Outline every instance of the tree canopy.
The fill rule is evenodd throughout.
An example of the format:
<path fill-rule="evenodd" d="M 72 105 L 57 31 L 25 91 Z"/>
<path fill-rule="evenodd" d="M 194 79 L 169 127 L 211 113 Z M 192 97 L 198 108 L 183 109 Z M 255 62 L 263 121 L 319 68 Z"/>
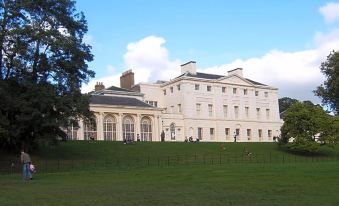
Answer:
<path fill-rule="evenodd" d="M 279 105 L 279 113 L 286 111 L 287 109 L 291 107 L 294 103 L 298 102 L 298 100 L 296 99 L 291 98 L 287 97 L 282 97 L 284 98 L 280 98 L 278 101 Z"/>
<path fill-rule="evenodd" d="M 321 64 L 320 68 L 322 73 L 325 75 L 326 79 L 323 84 L 318 87 L 314 92 L 316 95 L 322 99 L 322 103 L 328 107 L 335 115 L 339 115 L 339 51 L 332 51 L 328 56 L 326 61 L 321 63 Z"/>
<path fill-rule="evenodd" d="M 321 144 L 322 145 L 326 145 L 333 146 L 337 143 L 339 131 L 338 118 L 330 115 L 325 112 L 321 106 L 312 104 L 311 102 L 295 102 L 287 111 L 284 117 L 284 123 L 281 129 L 281 136 L 280 143 L 288 146 L 291 150 L 295 151 L 304 152 L 317 152 Z"/>
<path fill-rule="evenodd" d="M 80 88 L 83 83 L 94 77 L 95 73 L 89 69 L 87 63 L 93 60 L 93 56 L 90 51 L 91 47 L 85 43 L 83 38 L 87 31 L 87 23 L 83 13 L 76 12 L 75 2 L 70 0 L 0 0 L 0 93 L 1 99 L 0 106 L 0 147 L 12 150 L 18 150 L 23 144 L 32 147 L 36 146 L 40 143 L 54 142 L 58 136 L 65 134 L 60 130 L 60 126 L 67 126 L 75 122 L 79 117 L 90 118 L 91 114 L 89 110 L 89 97 L 81 94 Z"/>

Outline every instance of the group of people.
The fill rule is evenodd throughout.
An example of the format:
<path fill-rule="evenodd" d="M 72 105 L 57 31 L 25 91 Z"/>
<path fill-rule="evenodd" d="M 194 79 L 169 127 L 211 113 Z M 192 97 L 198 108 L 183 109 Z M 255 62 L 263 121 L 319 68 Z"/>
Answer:
<path fill-rule="evenodd" d="M 33 173 L 35 172 L 35 167 L 32 163 L 30 156 L 30 155 L 23 150 L 21 150 L 21 162 L 23 166 L 23 179 L 24 181 L 28 181 L 33 179 L 32 174 Z"/>
<path fill-rule="evenodd" d="M 191 135 L 188 139 L 187 136 L 185 136 L 185 138 L 184 142 L 194 142 L 193 138 Z M 199 140 L 197 137 L 195 142 L 199 142 Z"/>

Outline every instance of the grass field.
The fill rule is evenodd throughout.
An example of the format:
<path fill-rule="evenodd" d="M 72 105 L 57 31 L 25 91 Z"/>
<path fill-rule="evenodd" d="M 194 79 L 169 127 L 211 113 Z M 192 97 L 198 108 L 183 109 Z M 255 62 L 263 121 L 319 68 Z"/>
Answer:
<path fill-rule="evenodd" d="M 324 149 L 319 157 L 296 157 L 306 161 L 288 162 L 273 161 L 269 163 L 257 162 L 244 162 L 216 164 L 176 164 L 172 163 L 168 165 L 165 163 L 139 167 L 132 165 L 121 167 L 98 167 L 86 169 L 76 168 L 69 170 L 53 172 L 39 172 L 34 176 L 34 180 L 26 183 L 21 180 L 19 173 L 7 174 L 0 175 L 0 205 L 120 205 L 254 205 L 339 205 L 339 163 L 336 159 L 336 151 Z M 123 145 L 119 143 L 111 143 L 99 142 L 95 143 L 83 142 L 68 142 L 51 149 L 41 151 L 32 157 L 38 161 L 68 160 L 72 158 L 76 160 L 93 160 L 105 158 L 113 162 L 117 156 L 148 156 L 161 157 L 176 156 L 180 154 L 190 156 L 211 154 L 217 156 L 222 153 L 227 155 L 234 154 L 242 155 L 244 148 L 255 155 L 262 154 L 270 154 L 277 157 L 283 155 L 287 159 L 295 159 L 294 155 L 284 153 L 273 144 L 247 144 L 243 143 L 231 144 L 225 144 L 225 150 L 221 149 L 218 143 L 195 144 L 173 143 L 142 143 L 131 145 Z M 12 155 L 2 155 L 2 159 L 16 157 Z M 322 161 L 324 157 L 329 157 L 333 161 Z M 311 161 L 312 158 L 319 158 L 318 161 Z"/>

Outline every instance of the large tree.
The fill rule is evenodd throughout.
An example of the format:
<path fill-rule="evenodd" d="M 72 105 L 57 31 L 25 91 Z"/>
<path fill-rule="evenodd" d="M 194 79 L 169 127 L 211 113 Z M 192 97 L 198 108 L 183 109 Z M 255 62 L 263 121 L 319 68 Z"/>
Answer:
<path fill-rule="evenodd" d="M 281 129 L 281 136 L 280 143 L 287 144 L 290 149 L 295 151 L 308 152 L 315 152 L 319 150 L 320 145 L 326 145 L 333 146 L 337 143 L 338 139 L 338 119 L 326 113 L 321 106 L 312 104 L 312 103 L 308 101 L 306 102 L 297 102 L 292 105 L 287 111 L 284 117 L 284 123 Z"/>
<path fill-rule="evenodd" d="M 68 0 L 0 0 L 0 94 L 1 98 L 0 105 L 0 147 L 15 150 L 19 149 L 22 145 L 35 146 L 39 143 L 55 141 L 58 135 L 63 135 L 60 126 L 67 126 L 80 117 L 86 118 L 90 117 L 88 96 L 82 95 L 80 89 L 83 82 L 87 82 L 89 78 L 94 77 L 94 72 L 88 69 L 87 63 L 94 58 L 90 51 L 91 47 L 82 41 L 87 31 L 87 23 L 83 14 L 76 11 L 74 1 Z"/>
<path fill-rule="evenodd" d="M 289 108 L 295 103 L 299 101 L 296 99 L 291 98 L 287 97 L 282 97 L 284 98 L 280 98 L 278 101 L 279 105 L 279 110 L 280 114 L 282 112 L 284 112 Z"/>
<path fill-rule="evenodd" d="M 328 56 L 326 61 L 321 64 L 320 68 L 322 73 L 325 75 L 326 79 L 323 84 L 318 87 L 314 92 L 318 96 L 322 99 L 322 103 L 328 107 L 335 115 L 339 115 L 339 51 L 332 51 Z"/>

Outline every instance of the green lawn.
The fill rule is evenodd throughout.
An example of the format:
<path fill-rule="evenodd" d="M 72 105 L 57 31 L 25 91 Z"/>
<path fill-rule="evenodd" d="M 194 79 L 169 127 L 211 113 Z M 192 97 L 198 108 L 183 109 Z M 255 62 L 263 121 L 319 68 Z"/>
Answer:
<path fill-rule="evenodd" d="M 337 151 L 324 148 L 319 156 L 313 156 L 307 157 L 288 154 L 281 150 L 273 143 L 225 143 L 225 150 L 220 148 L 220 143 L 138 143 L 131 145 L 124 145 L 119 142 L 65 142 L 56 147 L 45 149 L 33 155 L 33 160 L 38 166 L 38 171 L 31 182 L 23 182 L 19 173 L 0 173 L 0 205 L 116 205 L 254 205 L 338 205 L 339 199 L 339 162 L 337 158 Z M 5 154 L 1 156 L 2 161 L 17 158 L 15 155 Z M 244 155 L 244 150 L 251 152 L 250 156 Z"/>

